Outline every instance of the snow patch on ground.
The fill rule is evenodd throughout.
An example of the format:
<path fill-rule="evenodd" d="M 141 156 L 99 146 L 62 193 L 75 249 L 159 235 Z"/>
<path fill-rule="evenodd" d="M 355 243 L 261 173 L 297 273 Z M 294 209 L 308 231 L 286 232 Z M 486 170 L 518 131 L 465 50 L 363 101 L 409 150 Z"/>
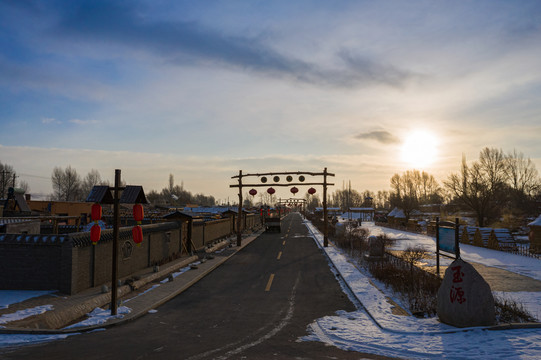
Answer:
<path fill-rule="evenodd" d="M 24 319 L 28 317 L 41 314 L 54 309 L 52 305 L 43 305 L 35 307 L 17 311 L 13 313 L 5 314 L 0 317 L 0 324 L 5 324 L 10 322 Z"/>
<path fill-rule="evenodd" d="M 87 314 L 88 318 L 82 321 L 64 328 L 65 329 L 70 329 L 80 327 L 93 326 L 102 324 L 106 323 L 109 319 L 120 319 L 124 317 L 124 314 L 129 314 L 131 311 L 131 309 L 125 306 L 119 306 L 117 309 L 117 315 L 111 315 L 111 310 L 105 310 L 101 308 L 96 308 L 91 312 Z"/>

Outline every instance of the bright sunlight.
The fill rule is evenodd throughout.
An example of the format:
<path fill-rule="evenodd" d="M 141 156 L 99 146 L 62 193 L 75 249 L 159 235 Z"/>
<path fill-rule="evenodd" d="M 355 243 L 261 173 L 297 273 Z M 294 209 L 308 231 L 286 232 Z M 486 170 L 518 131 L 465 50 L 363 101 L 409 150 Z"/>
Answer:
<path fill-rule="evenodd" d="M 402 160 L 417 169 L 423 168 L 432 164 L 437 160 L 437 150 L 438 140 L 436 136 L 429 132 L 422 130 L 418 130 L 409 134 L 404 141 L 402 148 Z"/>

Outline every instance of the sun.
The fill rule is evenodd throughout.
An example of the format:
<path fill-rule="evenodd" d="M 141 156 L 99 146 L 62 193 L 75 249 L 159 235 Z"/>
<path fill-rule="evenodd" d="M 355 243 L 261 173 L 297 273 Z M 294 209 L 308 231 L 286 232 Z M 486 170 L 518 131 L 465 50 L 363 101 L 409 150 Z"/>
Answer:
<path fill-rule="evenodd" d="M 402 160 L 415 168 L 424 168 L 434 163 L 437 159 L 438 151 L 437 152 L 438 141 L 437 137 L 428 131 L 418 130 L 411 133 L 406 137 L 401 150 Z"/>

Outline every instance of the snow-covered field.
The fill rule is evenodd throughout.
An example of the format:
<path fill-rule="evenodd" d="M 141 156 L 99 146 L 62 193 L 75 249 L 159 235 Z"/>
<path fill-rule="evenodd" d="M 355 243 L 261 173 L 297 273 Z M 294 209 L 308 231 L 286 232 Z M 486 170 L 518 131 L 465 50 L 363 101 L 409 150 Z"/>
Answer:
<path fill-rule="evenodd" d="M 334 271 L 340 273 L 343 287 L 359 310 L 352 312 L 338 311 L 335 316 L 328 316 L 314 321 L 308 327 L 309 334 L 298 341 L 318 341 L 347 350 L 372 353 L 385 356 L 415 359 L 445 358 L 452 359 L 495 359 L 499 358 L 520 359 L 541 359 L 541 329 L 523 329 L 492 331 L 481 328 L 459 329 L 440 323 L 435 319 L 420 319 L 410 316 L 392 315 L 392 306 L 385 297 L 393 294 L 384 294 L 369 283 L 370 277 L 355 267 L 339 249 L 331 246 L 323 248 L 321 235 L 309 222 L 305 222 L 315 241 L 326 251 Z M 471 261 L 512 271 L 541 280 L 541 261 L 461 244 L 461 255 L 467 261 Z M 420 245 L 431 251 L 435 251 L 435 241 L 431 237 L 388 229 L 383 229 L 370 224 L 362 223 L 375 235 L 385 232 L 387 236 L 397 239 L 394 246 L 397 250 Z M 16 346 L 64 338 L 68 335 L 10 335 L 0 334 L 0 346 Z M 541 315 L 541 293 L 497 293 L 498 296 L 515 296 L 535 317 Z M 30 297 L 43 295 L 38 292 L 12 292 L 0 291 L 0 307 L 5 307 Z M 109 317 L 108 312 L 96 309 L 85 323 L 76 324 L 75 326 L 103 323 Z M 121 313 L 129 312 L 130 308 L 123 306 Z M 180 275 L 188 268 L 179 270 L 174 276 Z M 442 257 L 442 265 L 451 261 Z"/>
<path fill-rule="evenodd" d="M 360 310 L 353 312 L 340 311 L 334 316 L 328 316 L 314 321 L 309 327 L 311 334 L 302 339 L 308 341 L 318 341 L 347 350 L 372 353 L 386 356 L 413 359 L 446 358 L 451 359 L 537 359 L 541 358 L 541 329 L 522 329 L 491 331 L 481 328 L 459 329 L 440 323 L 435 319 L 421 319 L 396 315 L 391 312 L 392 305 L 385 299 L 386 295 L 369 284 L 370 277 L 355 267 L 339 249 L 330 246 L 324 249 L 335 267 L 351 291 L 350 297 L 359 305 Z M 406 248 L 411 245 L 422 245 L 434 252 L 434 240 L 430 237 L 380 228 L 369 225 L 372 235 L 384 232 L 390 237 L 402 240 L 395 242 L 396 248 Z M 509 269 L 510 265 L 505 263 L 508 254 L 490 254 L 483 260 L 484 249 L 462 249 L 466 259 L 474 258 L 485 264 Z M 525 264 L 513 258 L 511 263 L 516 263 L 523 273 L 539 274 L 541 265 L 525 257 Z M 318 245 L 322 246 L 323 240 L 322 235 L 307 221 L 307 225 Z"/>

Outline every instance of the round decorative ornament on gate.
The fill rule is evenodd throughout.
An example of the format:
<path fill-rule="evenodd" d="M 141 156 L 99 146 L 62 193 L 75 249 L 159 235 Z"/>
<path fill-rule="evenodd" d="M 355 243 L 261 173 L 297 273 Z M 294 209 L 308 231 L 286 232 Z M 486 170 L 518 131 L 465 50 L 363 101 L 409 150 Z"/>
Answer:
<path fill-rule="evenodd" d="M 275 193 L 275 189 L 271 187 L 267 189 L 267 192 L 271 195 L 273 195 Z"/>
<path fill-rule="evenodd" d="M 251 196 L 255 196 L 257 194 L 257 190 L 253 189 L 252 188 L 249 192 L 249 193 Z"/>
<path fill-rule="evenodd" d="M 299 190 L 297 187 L 294 187 L 290 189 L 291 193 L 293 193 L 294 196 Z"/>

